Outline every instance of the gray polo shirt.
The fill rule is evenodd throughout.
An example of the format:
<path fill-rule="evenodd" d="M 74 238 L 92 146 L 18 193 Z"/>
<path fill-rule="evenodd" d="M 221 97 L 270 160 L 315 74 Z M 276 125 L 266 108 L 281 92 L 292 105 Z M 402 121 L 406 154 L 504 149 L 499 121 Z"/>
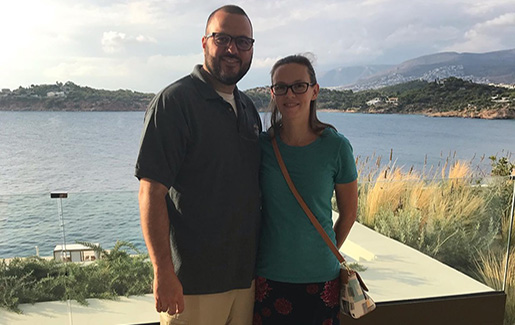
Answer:
<path fill-rule="evenodd" d="M 167 200 L 173 261 L 177 275 L 181 281 L 185 294 L 206 294 L 250 287 L 254 274 L 258 234 L 261 215 L 260 210 L 259 178 L 260 152 L 258 137 L 261 127 L 261 120 L 251 100 L 236 88 L 234 92 L 238 114 L 236 115 L 231 105 L 220 97 L 201 75 L 199 64 L 191 74 L 170 85 L 156 95 L 147 109 L 139 154 L 136 165 L 135 175 L 138 179 L 148 178 L 164 184 L 169 190 Z"/>

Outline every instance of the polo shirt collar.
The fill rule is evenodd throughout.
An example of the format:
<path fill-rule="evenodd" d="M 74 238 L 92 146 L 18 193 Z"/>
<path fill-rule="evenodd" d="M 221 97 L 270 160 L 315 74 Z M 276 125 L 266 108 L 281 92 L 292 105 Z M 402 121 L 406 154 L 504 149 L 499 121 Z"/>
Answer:
<path fill-rule="evenodd" d="M 196 65 L 190 75 L 195 82 L 195 86 L 196 86 L 200 94 L 206 99 L 221 99 L 221 97 L 214 89 L 205 79 L 201 72 L 202 65 Z M 244 110 L 246 107 L 245 101 L 242 101 L 237 87 L 236 85 L 233 92 L 237 105 L 239 104 Z"/>

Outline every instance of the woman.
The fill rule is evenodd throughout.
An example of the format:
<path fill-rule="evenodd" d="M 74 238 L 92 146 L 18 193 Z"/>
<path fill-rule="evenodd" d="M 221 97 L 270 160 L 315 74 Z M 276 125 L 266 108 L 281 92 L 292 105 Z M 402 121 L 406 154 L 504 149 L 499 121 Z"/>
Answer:
<path fill-rule="evenodd" d="M 356 218 L 357 204 L 357 173 L 351 145 L 345 137 L 337 132 L 333 126 L 319 121 L 316 114 L 316 99 L 320 92 L 313 67 L 309 59 L 299 54 L 280 59 L 272 68 L 271 105 L 271 128 L 260 136 L 262 155 L 260 176 L 263 196 L 263 219 L 257 265 L 256 294 L 254 324 L 324 324 L 338 324 L 339 263 L 308 218 L 289 189 L 281 172 L 272 148 L 271 139 L 275 137 L 292 181 L 308 206 L 337 246 L 341 247 Z M 340 214 L 333 227 L 331 204 L 334 189 Z"/>

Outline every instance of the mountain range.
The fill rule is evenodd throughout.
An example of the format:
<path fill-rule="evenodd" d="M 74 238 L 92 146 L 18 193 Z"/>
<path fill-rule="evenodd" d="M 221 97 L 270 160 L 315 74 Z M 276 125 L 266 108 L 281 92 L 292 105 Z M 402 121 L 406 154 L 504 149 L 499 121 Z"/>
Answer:
<path fill-rule="evenodd" d="M 320 76 L 318 81 L 322 87 L 330 87 L 340 89 L 351 89 L 355 91 L 385 87 L 416 80 L 433 81 L 450 77 L 456 77 L 478 83 L 511 84 L 515 84 L 515 49 L 482 53 L 467 53 L 445 52 L 427 55 L 409 60 L 396 65 L 377 65 L 342 67 L 330 70 Z"/>

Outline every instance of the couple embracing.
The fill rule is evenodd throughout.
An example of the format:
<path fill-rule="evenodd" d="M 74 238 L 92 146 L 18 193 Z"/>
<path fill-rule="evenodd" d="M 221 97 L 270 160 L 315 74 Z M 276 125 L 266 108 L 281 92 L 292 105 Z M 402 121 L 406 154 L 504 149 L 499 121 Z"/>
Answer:
<path fill-rule="evenodd" d="M 313 226 L 288 187 L 272 148 L 272 138 L 276 141 L 293 182 L 331 240 L 340 248 L 356 219 L 357 201 L 357 174 L 351 144 L 331 126 L 318 120 L 315 107 L 319 89 L 312 63 L 307 57 L 300 55 L 288 56 L 276 62 L 271 71 L 271 127 L 263 133 L 261 119 L 251 100 L 235 86 L 251 66 L 254 43 L 251 21 L 241 7 L 229 5 L 217 9 L 209 16 L 202 42 L 204 63 L 195 67 L 191 74 L 173 83 L 157 94 L 147 109 L 135 175 L 140 181 L 139 199 L 142 230 L 154 270 L 154 297 L 162 324 L 338 324 L 339 263 Z M 331 206 L 334 191 L 340 213 L 338 220 L 333 224 Z"/>

